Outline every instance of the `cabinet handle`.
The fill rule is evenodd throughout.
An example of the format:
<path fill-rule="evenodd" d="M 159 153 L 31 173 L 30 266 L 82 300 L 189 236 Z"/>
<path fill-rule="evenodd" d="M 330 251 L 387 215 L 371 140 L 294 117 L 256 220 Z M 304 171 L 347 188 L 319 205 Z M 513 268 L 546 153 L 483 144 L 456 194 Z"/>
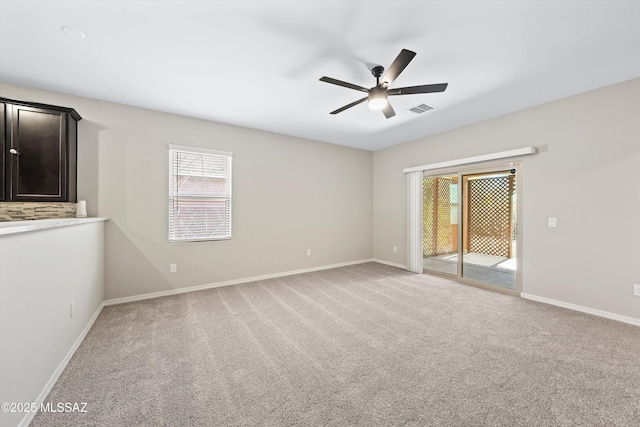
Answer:
<path fill-rule="evenodd" d="M 11 148 L 9 151 L 10 153 L 14 155 L 18 155 L 20 154 L 19 151 L 14 148 Z"/>

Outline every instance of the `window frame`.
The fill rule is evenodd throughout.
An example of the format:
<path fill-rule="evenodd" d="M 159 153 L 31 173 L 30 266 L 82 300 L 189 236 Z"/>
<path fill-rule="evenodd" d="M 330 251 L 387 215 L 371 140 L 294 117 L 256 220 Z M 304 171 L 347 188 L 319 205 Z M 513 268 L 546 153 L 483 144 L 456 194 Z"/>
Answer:
<path fill-rule="evenodd" d="M 169 144 L 168 149 L 169 176 L 168 183 L 168 220 L 167 222 L 168 240 L 170 244 L 194 242 L 230 240 L 232 237 L 232 193 L 232 174 L 233 154 L 232 152 L 189 146 Z M 229 233 L 214 235 L 208 237 L 186 238 L 176 238 L 175 233 L 176 221 L 172 211 L 175 205 L 174 201 L 180 198 L 179 192 L 174 193 L 175 186 L 173 181 L 176 174 L 174 158 L 177 152 L 198 154 L 221 157 L 225 157 L 227 162 L 225 182 L 227 183 L 228 193 L 224 196 L 214 195 L 216 196 L 206 195 L 198 196 L 197 199 L 220 200 L 228 201 L 228 209 L 226 217 L 225 228 Z M 172 238 L 172 227 L 174 230 L 174 234 Z"/>

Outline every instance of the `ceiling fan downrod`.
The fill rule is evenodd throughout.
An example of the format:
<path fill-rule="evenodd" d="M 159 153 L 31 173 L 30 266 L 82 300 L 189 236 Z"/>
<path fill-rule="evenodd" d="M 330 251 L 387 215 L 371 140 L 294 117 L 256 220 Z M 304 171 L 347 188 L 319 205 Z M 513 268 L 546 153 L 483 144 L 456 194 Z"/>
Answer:
<path fill-rule="evenodd" d="M 384 67 L 383 67 L 379 65 L 378 66 L 374 66 L 371 70 L 372 75 L 376 78 L 376 84 L 378 87 L 379 83 L 379 79 L 382 75 L 384 71 Z"/>

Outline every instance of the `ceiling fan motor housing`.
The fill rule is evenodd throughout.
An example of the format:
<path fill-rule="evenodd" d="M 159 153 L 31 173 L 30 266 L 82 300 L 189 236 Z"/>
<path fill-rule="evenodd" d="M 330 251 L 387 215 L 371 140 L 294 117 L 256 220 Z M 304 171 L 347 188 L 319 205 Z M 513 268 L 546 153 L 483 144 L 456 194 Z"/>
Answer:
<path fill-rule="evenodd" d="M 377 79 L 379 79 L 382 75 L 384 71 L 384 67 L 383 67 L 379 65 L 378 66 L 374 66 L 371 70 L 372 75 Z"/>

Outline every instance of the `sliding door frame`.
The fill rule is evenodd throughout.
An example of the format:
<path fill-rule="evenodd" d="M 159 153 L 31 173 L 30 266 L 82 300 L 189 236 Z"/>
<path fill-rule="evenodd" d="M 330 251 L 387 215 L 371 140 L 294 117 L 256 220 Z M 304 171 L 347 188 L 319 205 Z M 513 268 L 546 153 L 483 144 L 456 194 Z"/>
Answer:
<path fill-rule="evenodd" d="M 437 275 L 454 279 L 462 283 L 513 295 L 520 295 L 522 291 L 523 239 L 523 199 L 522 195 L 523 181 L 523 166 L 521 161 L 501 161 L 487 163 L 463 165 L 438 169 L 424 170 L 422 179 L 456 175 L 458 179 L 458 196 L 459 206 L 457 214 L 458 226 L 457 234 L 458 250 L 457 276 L 447 273 L 429 270 L 423 271 L 428 274 Z M 463 277 L 463 229 L 466 225 L 462 223 L 464 212 L 467 208 L 468 201 L 463 196 L 463 176 L 509 170 L 516 168 L 517 183 L 515 192 L 516 196 L 516 233 L 516 289 L 511 289 Z"/>

